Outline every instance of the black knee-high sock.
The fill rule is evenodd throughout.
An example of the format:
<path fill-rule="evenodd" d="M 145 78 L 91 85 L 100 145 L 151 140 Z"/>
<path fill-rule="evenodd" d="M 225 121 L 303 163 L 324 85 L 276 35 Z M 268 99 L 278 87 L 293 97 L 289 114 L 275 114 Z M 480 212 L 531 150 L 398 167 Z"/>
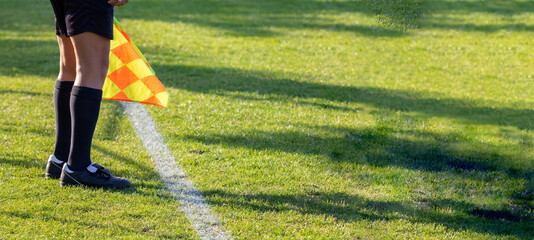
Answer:
<path fill-rule="evenodd" d="M 70 103 L 70 97 L 74 82 L 56 80 L 53 96 L 53 99 L 55 111 L 55 120 L 56 126 L 55 145 L 54 154 L 56 158 L 63 161 L 67 161 L 69 155 L 71 139 L 71 126 Z"/>
<path fill-rule="evenodd" d="M 102 91 L 97 89 L 77 86 L 74 86 L 71 93 L 70 103 L 72 128 L 70 153 L 67 164 L 71 170 L 78 171 L 85 168 L 91 164 L 90 152 L 92 140 L 98 118 L 102 96 Z"/>

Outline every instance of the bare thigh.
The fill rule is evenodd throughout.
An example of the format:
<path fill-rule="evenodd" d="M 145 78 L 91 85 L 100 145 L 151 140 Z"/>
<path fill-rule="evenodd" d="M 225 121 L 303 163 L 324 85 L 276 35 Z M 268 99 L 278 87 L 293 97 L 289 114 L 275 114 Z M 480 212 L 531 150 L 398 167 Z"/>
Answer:
<path fill-rule="evenodd" d="M 103 84 L 107 74 L 109 63 L 110 39 L 91 32 L 86 32 L 70 37 L 75 51 L 76 59 L 76 76 L 75 85 L 98 89 L 102 89 Z"/>

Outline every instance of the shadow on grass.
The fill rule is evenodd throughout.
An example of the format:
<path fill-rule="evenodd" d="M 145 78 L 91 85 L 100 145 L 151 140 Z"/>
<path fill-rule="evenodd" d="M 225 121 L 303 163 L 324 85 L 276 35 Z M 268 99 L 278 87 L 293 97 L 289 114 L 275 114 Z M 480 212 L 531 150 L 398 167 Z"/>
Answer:
<path fill-rule="evenodd" d="M 465 31 L 472 31 L 493 32 L 501 30 L 516 31 L 534 31 L 534 26 L 523 24 L 511 24 L 495 25 L 482 23 L 478 24 L 471 23 L 459 24 L 453 19 L 438 17 L 444 14 L 452 13 L 464 16 L 475 13 L 491 14 L 497 17 L 507 17 L 534 12 L 534 4 L 528 1 L 497 1 L 493 0 L 479 1 L 399 0 L 369 0 L 335 1 L 302 0 L 288 1 L 279 0 L 267 1 L 241 0 L 225 1 L 205 0 L 199 1 L 189 0 L 176 2 L 171 0 L 152 0 L 135 3 L 139 8 L 130 12 L 126 11 L 118 13 L 122 17 L 127 18 L 173 22 L 180 22 L 194 24 L 204 27 L 220 29 L 231 35 L 268 37 L 284 34 L 276 28 L 295 30 L 301 30 L 305 29 L 350 32 L 370 37 L 399 37 L 408 35 L 404 31 L 409 28 L 448 29 L 455 29 Z M 335 22 L 332 16 L 343 14 L 356 14 L 360 14 L 378 19 L 383 25 L 367 25 L 360 23 L 348 21 L 344 23 Z M 434 13 L 439 14 L 435 18 Z"/>
<path fill-rule="evenodd" d="M 120 12 L 121 17 L 127 18 L 174 22 L 182 22 L 196 24 L 201 26 L 222 29 L 231 34 L 250 36 L 270 36 L 301 29 L 354 32 L 367 36 L 384 37 L 399 37 L 408 34 L 378 26 L 347 22 L 335 22 L 327 16 L 345 13 L 358 13 L 371 16 L 375 14 L 366 0 L 344 1 L 326 1 L 308 0 L 286 1 L 281 0 L 267 1 L 241 0 L 226 1 L 204 0 L 200 1 L 190 0 L 183 1 L 161 0 L 148 0 L 133 3 L 134 10 Z M 430 14 L 427 18 L 423 18 L 422 28 L 455 29 L 465 31 L 475 31 L 494 32 L 502 30 L 515 31 L 534 31 L 534 26 L 527 23 L 504 24 L 460 22 L 452 18 L 438 16 L 434 17 L 432 13 L 445 14 L 452 12 L 462 15 L 473 13 L 488 13 L 509 16 L 526 13 L 534 12 L 534 4 L 527 1 L 488 1 L 425 1 L 426 11 Z M 15 34 L 11 39 L 0 39 L 0 75 L 15 76 L 21 73 L 42 76 L 52 76 L 58 72 L 58 56 L 57 43 L 53 41 L 31 40 L 19 40 Z M 0 30 L 12 31 L 24 36 L 37 32 L 49 30 L 53 34 L 53 15 L 51 9 L 43 10 L 43 3 L 37 4 L 32 1 L 16 2 L 17 7 L 12 9 L 20 14 L 0 13 Z M 29 12 L 38 17 L 22 19 L 16 16 L 28 14 Z M 283 28 L 283 30 L 273 30 L 273 28 Z"/>
<path fill-rule="evenodd" d="M 94 221 L 89 220 L 85 221 L 78 219 L 74 220 L 70 220 L 65 217 L 57 217 L 50 214 L 37 214 L 33 212 L 31 213 L 26 212 L 23 210 L 18 211 L 10 210 L 0 210 L 0 214 L 6 216 L 18 218 L 28 220 L 28 219 L 44 221 L 48 222 L 50 221 L 55 222 L 63 226 L 67 224 L 71 226 L 79 226 L 84 228 L 95 229 L 108 229 L 110 232 L 119 230 L 122 232 L 126 232 L 131 233 L 138 232 L 140 231 L 134 231 L 133 228 L 125 227 L 119 225 L 101 224 Z"/>
<path fill-rule="evenodd" d="M 27 1 L 1 1 L 2 11 L 0 11 L 0 75 L 13 76 L 26 75 L 30 74 L 32 75 L 49 77 L 57 74 L 59 67 L 59 52 L 57 43 L 55 40 L 55 33 L 54 14 L 49 1 L 41 1 L 29 0 Z M 50 41 L 41 40 L 46 37 L 46 32 L 50 34 Z"/>
<path fill-rule="evenodd" d="M 95 132 L 95 138 L 106 141 L 110 141 L 115 140 L 119 137 L 122 131 L 122 127 L 121 125 L 124 120 L 124 114 L 123 110 L 118 101 L 110 101 L 112 100 L 103 102 L 100 109 L 100 116 L 98 120 L 99 124 Z"/>
<path fill-rule="evenodd" d="M 19 132 L 20 134 L 27 135 L 33 135 L 49 137 L 53 138 L 54 136 L 54 130 L 52 129 L 43 129 L 42 127 L 36 126 L 32 126 L 22 123 L 12 123 L 6 122 L 8 123 L 0 123 L 0 131 L 8 133 L 12 135 L 16 133 L 14 132 Z"/>
<path fill-rule="evenodd" d="M 530 181 L 534 176 L 531 166 L 510 163 L 516 159 L 529 164 L 528 155 L 521 151 L 515 152 L 502 146 L 493 146 L 461 133 L 441 134 L 417 129 L 401 115 L 388 120 L 378 120 L 376 126 L 360 129 L 308 125 L 297 126 L 297 130 L 278 132 L 269 132 L 256 130 L 237 134 L 207 133 L 174 136 L 209 145 L 278 151 L 308 155 L 326 156 L 333 163 L 365 164 L 382 167 L 393 166 L 419 171 L 444 172 L 455 178 L 471 181 L 489 182 L 494 174 L 504 173 L 509 178 L 521 181 Z M 322 108 L 330 108 L 341 111 L 359 111 L 351 108 L 337 108 L 336 103 L 363 103 L 377 108 L 376 115 L 386 118 L 394 112 L 421 114 L 414 118 L 439 117 L 455 119 L 466 124 L 505 126 L 528 131 L 533 130 L 534 110 L 503 107 L 487 107 L 467 99 L 454 99 L 443 96 L 422 92 L 365 87 L 342 86 L 273 78 L 267 73 L 229 69 L 215 69 L 174 65 L 155 65 L 162 79 L 167 79 L 166 86 L 204 94 L 216 94 L 248 101 L 290 101 Z M 515 212 L 505 209 L 495 210 L 457 202 L 440 202 L 435 199 L 424 200 L 440 208 L 452 207 L 452 210 L 462 212 L 455 215 L 445 215 L 437 213 L 428 213 L 422 210 L 402 209 L 407 203 L 371 203 L 380 206 L 400 208 L 397 212 L 403 214 L 411 212 L 416 222 L 427 222 L 440 223 L 440 218 L 445 221 L 445 226 L 459 230 L 466 228 L 483 233 L 490 232 L 499 235 L 513 235 L 522 236 L 534 232 L 523 225 L 519 226 L 526 231 L 514 231 L 517 222 L 532 209 L 532 203 L 517 197 L 523 193 L 530 196 L 529 189 L 525 188 L 504 197 L 522 208 Z M 245 198 L 241 204 L 246 205 L 257 200 L 298 206 L 299 211 L 308 212 L 323 209 L 322 213 L 343 219 L 344 215 L 331 210 L 331 206 L 309 205 L 299 202 L 305 197 L 297 195 L 275 196 L 265 196 L 255 199 L 255 195 L 236 195 L 228 198 Z M 362 208 L 345 209 L 353 215 L 372 220 L 377 219 L 377 215 L 367 214 Z M 507 138 L 518 138 L 527 145 L 517 147 L 532 148 L 530 136 L 508 133 Z M 503 219 L 510 222 L 506 227 L 492 229 Z M 257 207 L 258 211 L 277 210 L 272 207 Z M 489 219 L 486 223 L 480 225 L 480 217 Z M 223 195 L 227 193 L 209 193 L 205 194 Z M 358 198 L 350 201 L 359 202 Z"/>
<path fill-rule="evenodd" d="M 480 32 L 486 32 L 491 33 L 503 30 L 511 32 L 530 32 L 534 31 L 534 26 L 525 21 L 518 23 L 515 16 L 526 14 L 534 13 L 534 3 L 530 1 L 503 1 L 493 0 L 471 1 L 442 1 L 430 0 L 425 2 L 425 15 L 421 20 L 421 28 L 426 29 L 439 29 L 446 30 L 448 29 L 467 32 L 471 31 Z M 477 14 L 488 14 L 493 17 L 493 22 L 490 17 L 490 22 L 483 22 L 476 18 Z M 472 19 L 468 19 L 469 15 L 476 16 Z M 508 23 L 508 21 L 512 21 L 517 23 Z"/>
<path fill-rule="evenodd" d="M 98 151 L 104 155 L 108 156 L 124 165 L 129 169 L 133 170 L 133 172 L 129 171 L 128 172 L 122 171 L 117 171 L 116 174 L 121 176 L 134 173 L 132 177 L 138 180 L 151 180 L 159 178 L 159 174 L 155 170 L 153 166 L 150 162 L 143 162 L 137 161 L 131 158 L 112 151 L 108 148 L 93 144 L 92 149 L 94 151 Z"/>
<path fill-rule="evenodd" d="M 26 40 L 0 39 L 0 75 L 10 76 L 31 75 L 50 77 L 57 73 L 59 69 L 59 53 L 57 43 L 56 41 Z"/>
<path fill-rule="evenodd" d="M 131 187 L 124 189 L 107 189 L 106 191 L 114 192 L 124 194 L 138 194 L 148 196 L 157 196 L 159 199 L 174 200 L 174 198 L 170 192 L 166 191 L 166 184 L 162 181 L 158 172 L 156 171 L 152 162 L 140 161 L 114 151 L 107 147 L 101 146 L 93 143 L 92 147 L 92 151 L 96 151 L 111 158 L 114 161 L 120 162 L 120 164 L 126 166 L 121 170 L 111 169 L 113 175 L 128 178 L 132 183 Z"/>
<path fill-rule="evenodd" d="M 512 31 L 532 31 L 532 25 L 514 25 L 492 26 L 487 24 L 473 25 L 456 25 L 453 19 L 438 19 L 433 17 L 434 12 L 440 15 L 451 13 L 462 15 L 476 13 L 491 14 L 500 17 L 514 16 L 534 12 L 534 3 L 527 1 L 512 0 L 508 1 L 490 0 L 474 1 L 460 0 L 456 1 L 434 0 L 352 0 L 341 1 L 299 0 L 288 1 L 280 0 L 263 1 L 243 0 L 218 1 L 214 0 L 185 0 L 181 1 L 165 0 L 146 0 L 132 3 L 126 8 L 117 9 L 118 18 L 126 18 L 189 23 L 205 27 L 222 29 L 230 34 L 242 36 L 273 36 L 281 33 L 273 28 L 283 28 L 295 30 L 302 29 L 353 32 L 367 36 L 392 37 L 405 36 L 405 33 L 388 29 L 382 25 L 365 25 L 355 22 L 336 23 L 332 21 L 331 16 L 342 14 L 361 14 L 375 18 L 375 14 L 386 16 L 398 25 L 422 22 L 421 28 L 429 28 L 456 29 L 470 31 L 487 31 L 492 32 L 500 29 Z M 2 6 L 11 10 L 0 13 L 0 30 L 24 32 L 54 30 L 54 24 L 53 13 L 49 2 L 31 1 L 5 1 Z M 29 18 L 19 18 L 24 15 L 33 17 Z M 395 7 L 403 4 L 403 8 Z"/>
<path fill-rule="evenodd" d="M 438 20 L 430 20 L 425 23 L 428 28 L 445 29 L 453 29 L 459 31 L 471 31 L 488 32 L 492 33 L 504 30 L 514 32 L 530 32 L 534 31 L 534 25 L 529 25 L 521 23 L 515 24 L 483 24 L 461 23 L 445 23 Z"/>
<path fill-rule="evenodd" d="M 93 145 L 93 150 L 100 151 L 113 157 L 113 160 L 117 160 L 121 162 L 121 164 L 126 165 L 129 170 L 118 171 L 116 170 L 112 170 L 113 174 L 117 176 L 124 176 L 129 175 L 134 182 L 130 188 L 124 189 L 107 189 L 104 191 L 115 192 L 125 194 L 140 194 L 150 196 L 156 196 L 161 199 L 175 199 L 172 195 L 164 190 L 166 186 L 161 180 L 159 175 L 150 163 L 139 162 L 100 147 Z M 39 171 L 40 173 L 38 177 L 42 177 L 43 181 L 45 181 L 45 170 L 47 162 L 47 156 L 40 159 L 31 158 L 24 155 L 17 155 L 5 154 L 0 156 L 0 166 L 5 165 L 19 168 L 32 169 Z M 88 187 L 88 188 L 97 191 L 100 189 Z"/>
<path fill-rule="evenodd" d="M 373 15 L 367 2 L 363 0 L 343 1 L 324 1 L 306 0 L 284 1 L 279 0 L 271 1 L 238 0 L 226 1 L 205 0 L 201 1 L 189 0 L 176 2 L 171 0 L 145 1 L 137 3 L 139 7 L 135 12 L 121 12 L 120 16 L 125 18 L 188 23 L 205 27 L 221 29 L 230 35 L 245 36 L 261 36 L 266 37 L 284 34 L 278 28 L 293 30 L 305 29 L 318 30 L 353 32 L 372 37 L 394 37 L 403 36 L 402 32 L 372 25 L 365 25 L 348 21 L 344 23 L 337 22 L 332 20 L 332 14 L 359 13 L 366 15 Z"/>
<path fill-rule="evenodd" d="M 425 4 L 429 7 L 429 11 L 433 12 L 442 13 L 455 12 L 459 14 L 472 13 L 485 13 L 503 15 L 517 15 L 534 12 L 534 5 L 531 1 L 515 0 L 506 1 L 494 0 L 481 0 L 477 1 L 461 0 L 448 1 L 446 0 L 428 0 Z"/>
<path fill-rule="evenodd" d="M 170 193 L 164 191 L 165 185 L 151 162 L 141 161 L 130 157 L 126 154 L 123 154 L 119 151 L 113 151 L 114 147 L 103 146 L 93 142 L 92 148 L 92 152 L 99 152 L 124 166 L 121 171 L 112 169 L 114 175 L 121 176 L 127 176 L 132 179 L 133 184 L 129 189 L 121 190 L 106 190 L 120 193 L 129 194 L 141 194 L 145 195 L 156 196 L 162 199 L 174 199 Z M 38 174 L 32 177 L 42 178 L 44 182 L 46 164 L 47 164 L 48 155 L 44 156 L 40 159 L 20 152 L 23 146 L 18 146 L 15 150 L 6 149 L 1 149 L 0 154 L 0 166 L 11 166 L 20 169 L 31 169 L 31 173 Z M 0 123 L 0 130 L 4 136 L 26 136 L 30 140 L 33 134 L 40 136 L 44 136 L 52 140 L 51 145 L 53 141 L 54 134 L 53 129 L 48 128 L 44 129 L 43 128 L 30 125 L 6 123 Z M 111 120 L 122 115 L 122 110 L 113 108 L 114 105 L 120 108 L 120 104 L 113 103 L 109 105 L 108 110 L 104 109 L 104 113 L 109 115 L 103 117 L 104 122 L 98 126 L 105 126 L 109 123 L 113 125 Z M 105 144 L 118 145 L 111 140 L 103 140 Z M 53 151 L 53 145 L 45 147 L 48 149 L 43 151 Z M 105 127 L 104 129 L 110 131 L 114 131 L 112 127 L 111 129 Z M 103 137 L 114 134 L 110 132 Z M 99 162 L 97 158 L 94 162 Z M 28 94 L 24 92 L 20 94 Z"/>
<path fill-rule="evenodd" d="M 154 68 L 157 69 L 161 79 L 166 79 L 165 86 L 196 92 L 217 94 L 221 92 L 240 92 L 267 95 L 275 100 L 291 98 L 308 99 L 322 99 L 337 102 L 361 103 L 368 104 L 380 109 L 404 112 L 417 112 L 432 117 L 436 116 L 456 119 L 467 123 L 488 124 L 499 126 L 512 126 L 524 130 L 534 130 L 534 109 L 519 109 L 504 107 L 476 106 L 481 104 L 468 100 L 449 98 L 445 96 L 427 97 L 428 93 L 404 90 L 396 90 L 372 87 L 341 86 L 310 82 L 303 82 L 290 79 L 275 79 L 267 77 L 268 73 L 219 68 L 217 69 L 176 65 L 160 65 L 154 64 Z M 308 101 L 303 104 L 310 104 Z"/>
<path fill-rule="evenodd" d="M 134 193 L 148 195 L 155 195 L 162 199 L 172 199 L 172 194 L 162 191 L 166 186 L 161 180 L 159 173 L 155 169 L 152 162 L 140 161 L 129 156 L 112 150 L 114 148 L 107 145 L 103 145 L 93 142 L 92 149 L 93 152 L 98 152 L 118 162 L 122 165 L 126 166 L 123 171 L 113 170 L 114 175 L 123 177 L 128 176 L 134 181 L 130 188 L 122 190 L 109 190 L 129 194 Z M 122 130 L 122 121 L 126 121 L 123 109 L 120 103 L 116 101 L 106 101 L 102 106 L 99 122 L 94 137 L 104 142 L 103 144 L 115 145 L 120 144 L 115 142 Z"/>
<path fill-rule="evenodd" d="M 38 168 L 43 169 L 43 179 L 44 177 L 44 171 L 46 164 L 46 160 L 48 159 L 40 159 L 30 158 L 23 156 L 13 156 L 9 154 L 5 155 L 0 156 L 0 165 L 5 164 L 16 167 L 21 167 L 30 169 L 33 168 Z"/>
<path fill-rule="evenodd" d="M 483 233 L 489 233 L 499 236 L 512 236 L 529 238 L 534 230 L 529 224 L 534 219 L 530 216 L 508 211 L 497 211 L 485 209 L 472 204 L 448 199 L 436 201 L 422 199 L 417 202 L 379 201 L 367 199 L 356 194 L 336 193 L 330 193 L 311 191 L 301 194 L 239 194 L 216 190 L 203 192 L 211 205 L 224 206 L 234 209 L 250 209 L 260 212 L 298 212 L 302 214 L 325 216 L 330 216 L 334 222 L 341 221 L 349 222 L 364 221 L 392 221 L 400 219 L 407 220 L 412 223 L 440 225 L 458 231 L 468 230 Z M 454 211 L 450 214 L 440 213 L 440 210 L 449 210 Z M 479 214 L 486 214 L 481 218 Z"/>
<path fill-rule="evenodd" d="M 85 206 L 79 213 L 74 212 L 65 213 L 66 216 L 62 216 L 60 211 L 55 210 L 53 213 L 45 212 L 33 212 L 29 213 L 27 209 L 9 210 L 4 210 L 0 209 L 0 214 L 10 220 L 10 218 L 17 218 L 27 222 L 17 222 L 23 224 L 35 224 L 36 221 L 39 226 L 32 226 L 32 230 L 40 233 L 38 238 L 58 238 L 58 235 L 51 235 L 58 230 L 65 230 L 65 232 L 71 231 L 76 228 L 75 234 L 69 234 L 69 239 L 73 236 L 83 238 L 103 238 L 102 233 L 107 233 L 115 238 L 125 238 L 129 239 L 136 238 L 149 239 L 153 238 L 164 239 L 191 239 L 190 234 L 179 232 L 174 232 L 165 234 L 159 233 L 155 234 L 151 232 L 155 227 L 147 224 L 142 214 L 128 214 L 124 217 L 130 220 L 129 224 L 124 223 L 116 224 L 105 222 L 110 217 L 102 216 L 102 221 L 96 220 L 89 217 L 86 221 L 75 214 L 85 215 L 86 214 L 95 214 Z M 13 231 L 6 231 L 10 234 L 2 238 L 11 239 L 15 239 L 11 234 L 20 237 L 25 235 L 17 233 Z M 98 232 L 91 237 L 89 234 L 84 234 L 83 230 L 88 231 L 93 230 Z M 46 222 L 46 226 L 53 226 L 55 231 L 49 229 L 42 231 L 45 226 L 42 222 Z M 52 208 L 57 207 L 52 205 L 47 208 Z M 188 231 L 192 232 L 194 230 L 189 228 Z M 30 239 L 27 235 L 24 239 Z"/>
<path fill-rule="evenodd" d="M 309 155 L 315 155 L 324 156 L 335 162 L 349 162 L 357 164 L 368 164 L 381 167 L 394 166 L 416 170 L 436 172 L 446 171 L 462 177 L 467 172 L 478 172 L 497 171 L 502 172 L 511 177 L 518 178 L 529 177 L 532 173 L 521 166 L 507 166 L 507 159 L 512 158 L 501 154 L 491 146 L 465 139 L 463 135 L 451 134 L 450 136 L 412 130 L 398 130 L 387 127 L 378 127 L 361 130 L 343 129 L 336 129 L 326 128 L 328 133 L 337 132 L 344 135 L 340 137 L 324 137 L 304 131 L 267 132 L 255 131 L 236 135 L 220 134 L 187 135 L 182 138 L 210 145 L 219 144 L 232 147 L 243 147 L 258 150 L 270 150 Z M 460 145 L 477 146 L 478 150 L 464 150 L 454 149 Z"/>
<path fill-rule="evenodd" d="M 426 172 L 446 172 L 451 179 L 471 181 L 490 182 L 495 175 L 501 173 L 514 180 L 526 182 L 525 186 L 518 190 L 507 194 L 509 199 L 518 206 L 522 206 L 526 209 L 534 209 L 531 201 L 534 196 L 534 185 L 530 187 L 534 178 L 533 165 L 525 166 L 529 161 L 528 157 L 520 153 L 512 156 L 502 154 L 499 150 L 503 150 L 460 134 L 439 134 L 416 130 L 401 130 L 383 125 L 365 129 L 355 129 L 328 127 L 300 126 L 301 129 L 311 129 L 311 131 L 298 131 L 272 132 L 252 131 L 235 135 L 221 134 L 211 134 L 176 136 L 191 141 L 200 142 L 207 145 L 219 145 L 232 148 L 247 148 L 262 151 L 266 150 L 279 151 L 296 154 L 323 156 L 335 163 L 365 164 L 380 167 L 392 166 Z M 315 130 L 320 130 L 330 135 L 336 133 L 331 137 L 325 137 Z M 510 164 L 510 159 L 520 159 L 520 163 Z M 335 164 L 330 166 L 337 168 Z"/>
<path fill-rule="evenodd" d="M 114 145 L 115 146 L 119 145 L 120 143 L 115 142 L 121 133 L 125 115 L 121 104 L 117 101 L 107 101 L 102 106 L 99 122 L 94 137 L 104 142 L 102 144 Z M 114 174 L 121 176 L 130 175 L 137 180 L 144 182 L 150 180 L 159 179 L 160 177 L 158 173 L 154 168 L 152 163 L 150 162 L 139 161 L 129 156 L 112 150 L 112 148 L 108 146 L 93 142 L 92 149 L 93 152 L 100 152 L 102 155 L 107 156 L 117 161 L 126 166 L 127 166 L 128 172 L 118 171 Z"/>

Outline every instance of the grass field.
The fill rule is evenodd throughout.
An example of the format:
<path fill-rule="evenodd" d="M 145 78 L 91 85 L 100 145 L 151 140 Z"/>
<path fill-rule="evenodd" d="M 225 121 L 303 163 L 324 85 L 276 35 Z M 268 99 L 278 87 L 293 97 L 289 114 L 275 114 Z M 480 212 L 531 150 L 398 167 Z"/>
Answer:
<path fill-rule="evenodd" d="M 237 239 L 534 239 L 534 71 L 534 2 L 526 0 L 375 0 L 268 0 L 136 0 L 116 10 L 116 16 L 138 45 L 170 92 L 170 103 L 167 109 L 148 107 L 174 156 L 218 215 L 223 225 Z M 196 238 L 195 232 L 159 177 L 118 103 L 104 101 L 93 147 L 93 159 L 133 181 L 133 187 L 123 192 L 80 188 L 60 188 L 57 181 L 44 179 L 45 160 L 53 150 L 54 130 L 52 91 L 58 67 L 58 52 L 54 34 L 53 14 L 48 1 L 26 0 L 0 0 L 0 204 L 0 238 L 125 238 Z"/>

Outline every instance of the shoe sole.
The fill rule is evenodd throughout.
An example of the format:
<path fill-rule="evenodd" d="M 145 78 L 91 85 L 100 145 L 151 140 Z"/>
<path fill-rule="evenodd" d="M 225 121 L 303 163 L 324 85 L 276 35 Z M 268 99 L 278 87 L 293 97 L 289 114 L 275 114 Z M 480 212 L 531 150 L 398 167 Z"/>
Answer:
<path fill-rule="evenodd" d="M 63 187 L 75 187 L 77 186 L 90 188 L 105 189 L 124 189 L 130 187 L 130 186 L 117 187 L 113 186 L 89 186 L 81 184 L 66 182 L 60 182 L 60 186 Z"/>
<path fill-rule="evenodd" d="M 111 189 L 124 189 L 129 187 L 132 185 L 122 186 L 114 186 L 112 185 L 108 186 L 102 185 L 94 186 L 90 186 L 83 184 L 79 182 L 68 174 L 69 173 L 65 173 L 65 175 L 64 179 L 61 180 L 64 180 L 66 176 L 67 178 L 71 180 L 74 182 L 66 181 L 60 181 L 60 186 L 62 187 L 79 186 L 92 188 Z"/>
<path fill-rule="evenodd" d="M 60 177 L 61 176 L 54 175 L 47 173 L 45 175 L 45 179 L 59 179 Z"/>

